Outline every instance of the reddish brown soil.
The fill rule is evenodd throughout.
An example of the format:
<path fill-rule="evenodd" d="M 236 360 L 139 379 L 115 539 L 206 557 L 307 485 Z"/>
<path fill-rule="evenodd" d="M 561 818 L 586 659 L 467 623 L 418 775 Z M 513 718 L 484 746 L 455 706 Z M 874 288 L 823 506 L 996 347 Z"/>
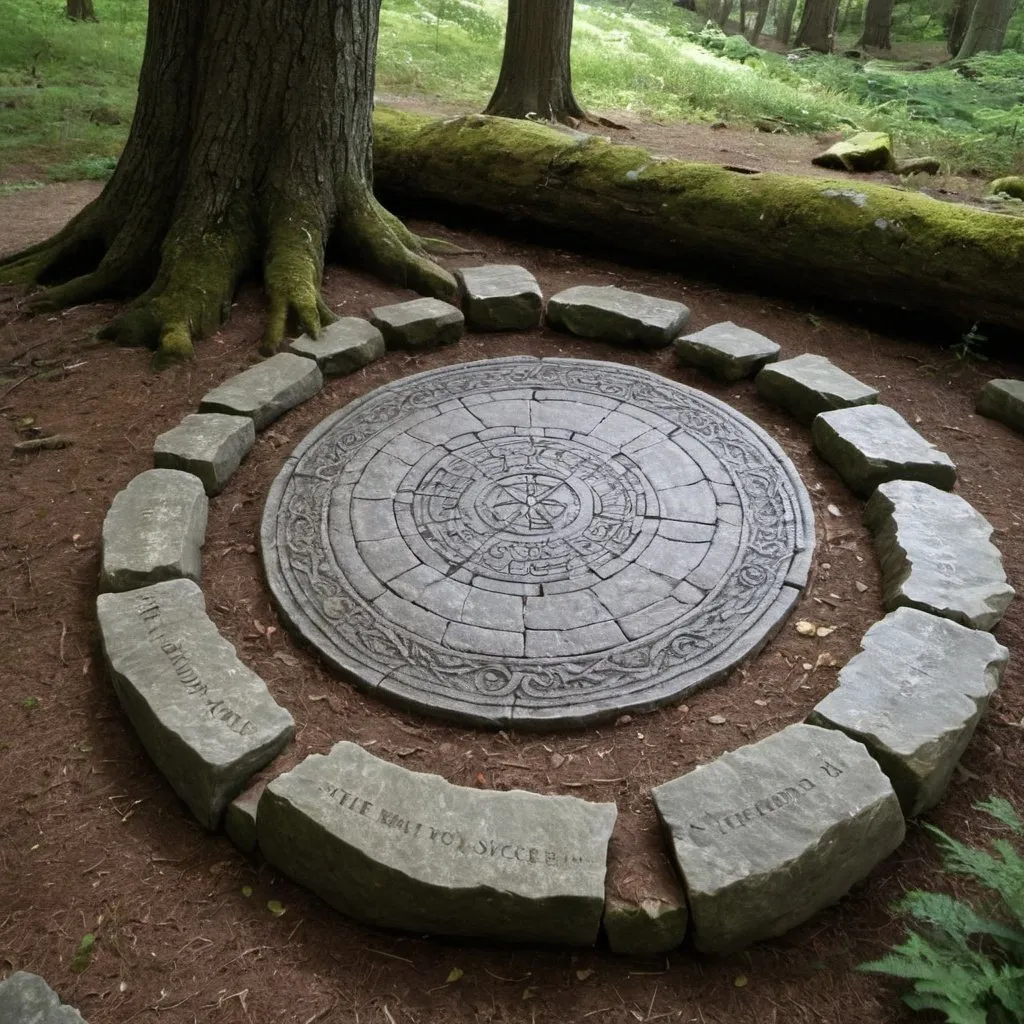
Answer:
<path fill-rule="evenodd" d="M 395 352 L 350 378 L 331 381 L 320 395 L 267 429 L 227 491 L 213 502 L 205 554 L 204 589 L 216 623 L 297 719 L 296 741 L 275 769 L 348 738 L 412 769 L 436 771 L 459 784 L 570 794 L 619 804 L 608 889 L 634 898 L 672 886 L 649 797 L 650 786 L 800 719 L 831 687 L 868 625 L 882 615 L 877 567 L 856 501 L 811 450 L 809 432 L 757 398 L 749 382 L 724 388 L 676 365 L 670 352 L 634 354 L 544 331 L 507 336 L 471 335 L 452 348 L 418 358 Z M 104 676 L 93 623 L 100 528 L 113 494 L 151 463 L 152 439 L 195 408 L 205 390 L 251 363 L 261 331 L 263 296 L 246 286 L 224 330 L 199 345 L 195 363 L 155 375 L 147 353 L 95 345 L 89 336 L 117 307 L 99 304 L 30 320 L 9 291 L 0 295 L 0 434 L 14 444 L 22 417 L 74 439 L 70 449 L 6 457 L 0 504 L 0 634 L 5 642 L 0 691 L 0 968 L 38 971 L 93 1024 L 164 1021 L 354 1024 L 679 1021 L 718 1024 L 882 1023 L 912 1019 L 889 982 L 853 971 L 902 935 L 887 906 L 909 887 L 943 885 L 932 841 L 914 824 L 903 847 L 843 901 L 785 937 L 728 958 L 700 957 L 688 950 L 634 963 L 597 950 L 506 949 L 379 932 L 352 922 L 195 824 L 141 749 Z M 452 727 L 382 705 L 326 671 L 281 628 L 267 595 L 256 546 L 263 500 L 285 457 L 315 423 L 350 400 L 396 377 L 447 363 L 515 353 L 566 355 L 639 364 L 725 399 L 768 429 L 796 462 L 813 497 L 818 523 L 817 563 L 808 592 L 785 629 L 754 662 L 681 705 L 570 735 L 523 735 Z M 787 354 L 825 353 L 866 382 L 959 462 L 962 494 L 992 520 L 1012 581 L 1024 578 L 1024 513 L 1020 501 L 1024 439 L 972 413 L 974 396 L 985 378 L 1024 374 L 1021 365 L 964 362 L 920 343 L 868 330 L 803 305 L 708 285 L 681 274 L 631 269 L 570 253 L 422 224 L 413 226 L 481 252 L 460 262 L 520 262 L 536 273 L 547 295 L 573 283 L 612 283 L 684 300 L 692 309 L 694 329 L 727 318 L 775 337 Z M 970 804 L 995 792 L 1024 807 L 1024 673 L 1015 659 L 941 807 L 927 819 L 965 838 L 984 841 L 994 832 Z M 0 247 L 13 248 L 46 235 L 95 190 L 82 184 L 0 198 L 0 221 L 9 226 Z M 332 308 L 348 315 L 408 295 L 358 273 L 330 267 L 323 289 Z M 1024 640 L 1024 604 L 1016 603 L 995 634 L 1016 653 Z M 86 931 L 99 937 L 91 965 L 72 973 L 69 961 Z M 838 628 L 824 640 L 799 636 L 793 624 L 803 618 Z M 283 917 L 268 911 L 268 899 L 284 904 Z"/>

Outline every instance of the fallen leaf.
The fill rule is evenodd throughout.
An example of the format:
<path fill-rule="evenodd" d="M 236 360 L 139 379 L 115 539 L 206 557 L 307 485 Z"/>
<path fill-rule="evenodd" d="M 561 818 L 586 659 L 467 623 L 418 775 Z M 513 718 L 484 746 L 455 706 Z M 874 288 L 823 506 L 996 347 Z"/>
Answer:
<path fill-rule="evenodd" d="M 248 885 L 244 885 L 241 890 L 243 896 L 247 898 L 251 897 L 253 893 L 252 887 Z"/>
<path fill-rule="evenodd" d="M 737 975 L 733 981 L 734 987 L 740 988 L 745 987 L 748 983 L 748 978 L 744 975 Z"/>
<path fill-rule="evenodd" d="M 802 665 L 802 669 L 807 672 L 812 671 L 814 667 L 810 662 L 804 662 Z"/>
<path fill-rule="evenodd" d="M 836 664 L 835 658 L 828 652 L 822 652 L 818 657 L 814 666 L 815 670 L 822 667 L 834 667 Z"/>
<path fill-rule="evenodd" d="M 291 655 L 283 651 L 278 651 L 274 653 L 273 657 L 289 667 L 298 667 L 298 660 Z"/>
<path fill-rule="evenodd" d="M 727 720 L 725 716 L 719 715 L 711 715 L 707 720 L 708 724 L 719 725 L 726 724 Z"/>
<path fill-rule="evenodd" d="M 832 516 L 839 517 L 843 517 L 843 512 L 835 505 L 831 503 L 827 505 L 827 510 Z"/>
<path fill-rule="evenodd" d="M 865 593 L 869 589 L 867 585 L 860 581 L 855 581 L 855 587 L 859 593 Z"/>
<path fill-rule="evenodd" d="M 763 707 L 767 707 L 769 702 L 765 700 L 761 699 L 755 699 L 754 703 L 758 706 Z"/>
<path fill-rule="evenodd" d="M 817 628 L 816 624 L 809 620 L 801 620 L 796 623 L 795 627 L 798 634 L 805 636 L 811 636 L 815 635 Z"/>
<path fill-rule="evenodd" d="M 556 752 L 551 754 L 549 761 L 551 767 L 556 769 L 561 767 L 565 762 L 566 759 L 564 755 Z"/>
<path fill-rule="evenodd" d="M 576 971 L 576 976 L 580 982 L 585 981 L 594 974 L 593 969 L 582 969 Z"/>
<path fill-rule="evenodd" d="M 69 969 L 75 973 L 82 973 L 88 968 L 96 941 L 95 935 L 91 933 L 86 933 L 80 941 L 75 954 L 70 964 Z"/>
<path fill-rule="evenodd" d="M 286 908 L 277 900 L 269 900 L 266 905 L 271 914 L 277 917 L 283 916 L 286 912 Z"/>
<path fill-rule="evenodd" d="M 538 994 L 538 989 L 535 987 L 528 987 L 523 990 L 521 998 L 523 1002 L 536 998 Z"/>
<path fill-rule="evenodd" d="M 837 627 L 833 626 L 828 627 L 824 626 L 819 626 L 815 631 L 815 635 L 819 638 L 824 638 L 834 633 Z"/>
<path fill-rule="evenodd" d="M 464 971 L 458 967 L 453 967 L 447 976 L 445 984 L 452 984 L 458 982 L 464 975 Z"/>

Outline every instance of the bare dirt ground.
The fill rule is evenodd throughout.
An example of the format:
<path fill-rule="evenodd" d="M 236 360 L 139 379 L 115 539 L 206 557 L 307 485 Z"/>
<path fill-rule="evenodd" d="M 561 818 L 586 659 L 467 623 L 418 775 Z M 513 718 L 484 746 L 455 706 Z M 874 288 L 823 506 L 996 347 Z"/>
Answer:
<path fill-rule="evenodd" d="M 618 803 L 620 816 L 612 848 L 608 890 L 635 898 L 675 886 L 658 838 L 649 787 L 802 718 L 829 689 L 868 625 L 882 614 L 878 572 L 857 502 L 812 450 L 809 432 L 757 397 L 750 383 L 723 387 L 675 364 L 671 351 L 632 354 L 544 330 L 522 335 L 469 335 L 456 346 L 420 357 L 394 352 L 354 376 L 330 381 L 321 394 L 267 429 L 225 493 L 213 501 L 204 559 L 204 588 L 213 619 L 297 720 L 297 738 L 275 769 L 348 738 L 411 769 L 435 771 L 460 784 L 567 794 Z M 152 439 L 194 409 L 207 389 L 251 363 L 262 327 L 263 295 L 246 285 L 224 330 L 200 344 L 194 364 L 155 374 L 147 353 L 95 344 L 90 334 L 118 308 L 113 302 L 27 319 L 12 291 L 0 292 L 0 439 L 7 445 L 0 496 L 0 793 L 0 973 L 19 968 L 39 972 L 93 1024 L 224 1022 L 359 1024 L 679 1021 L 706 1024 L 882 1024 L 914 1020 L 889 982 L 853 970 L 903 934 L 888 906 L 909 887 L 946 887 L 932 842 L 915 823 L 904 846 L 840 903 L 785 937 L 728 958 L 701 957 L 686 948 L 652 960 L 625 961 L 603 950 L 512 949 L 374 931 L 351 921 L 195 824 L 141 749 L 105 678 L 93 620 L 101 523 L 114 493 L 151 464 Z M 761 655 L 726 680 L 675 706 L 608 726 L 559 735 L 491 733 L 449 726 L 382 705 L 333 675 L 290 639 L 269 602 L 257 549 L 259 521 L 268 487 L 292 448 L 330 411 L 394 378 L 447 363 L 520 353 L 612 360 L 643 366 L 723 398 L 764 426 L 794 459 L 814 499 L 819 545 L 811 585 L 791 621 Z M 991 376 L 1024 376 L 1020 363 L 977 363 L 914 340 L 844 321 L 825 309 L 711 285 L 682 272 L 632 268 L 556 249 L 420 222 L 413 227 L 478 252 L 453 263 L 518 262 L 534 271 L 547 295 L 574 283 L 614 284 L 686 301 L 695 329 L 727 318 L 768 334 L 789 354 L 824 353 L 869 384 L 961 466 L 960 492 L 992 521 L 1012 581 L 1024 580 L 1023 438 L 972 413 L 976 390 Z M 1024 807 L 1024 673 L 1016 656 L 1024 644 L 1024 605 L 1015 603 L 995 634 L 1015 657 L 942 806 L 927 819 L 963 838 L 983 842 L 996 833 L 970 805 L 994 792 Z M 0 198 L 0 252 L 43 238 L 98 190 L 93 184 L 69 184 Z M 351 316 L 410 295 L 360 273 L 331 267 L 323 290 L 332 309 Z M 30 455 L 10 454 L 26 418 L 75 442 L 70 448 Z M 80 973 L 70 970 L 77 945 L 87 931 L 98 937 L 91 963 Z M 822 640 L 796 634 L 798 618 L 838 628 Z"/>

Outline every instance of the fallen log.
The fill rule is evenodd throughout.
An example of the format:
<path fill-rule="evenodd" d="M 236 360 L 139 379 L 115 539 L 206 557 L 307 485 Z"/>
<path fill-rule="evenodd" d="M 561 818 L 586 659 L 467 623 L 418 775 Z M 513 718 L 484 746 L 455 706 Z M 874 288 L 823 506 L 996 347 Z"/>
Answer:
<path fill-rule="evenodd" d="M 1024 331 L 1024 219 L 937 200 L 921 194 L 868 183 L 745 171 L 660 157 L 647 151 L 530 122 L 474 115 L 444 120 L 379 108 L 375 115 L 375 177 L 380 194 L 407 200 L 439 200 L 498 216 L 568 230 L 591 241 L 661 259 L 678 268 L 724 268 L 732 284 L 748 286 L 759 280 L 778 283 L 807 295 L 897 308 Z"/>

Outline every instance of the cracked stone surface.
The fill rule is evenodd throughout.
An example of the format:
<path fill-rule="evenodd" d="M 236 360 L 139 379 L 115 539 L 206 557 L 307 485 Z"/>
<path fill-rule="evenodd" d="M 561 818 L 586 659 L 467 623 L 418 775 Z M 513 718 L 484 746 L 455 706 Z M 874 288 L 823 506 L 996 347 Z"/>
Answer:
<path fill-rule="evenodd" d="M 121 594 L 101 594 L 96 603 L 104 656 L 118 697 L 150 757 L 200 822 L 209 829 L 216 829 L 227 804 L 243 789 L 251 776 L 271 761 L 290 740 L 294 730 L 291 715 L 273 700 L 264 682 L 238 659 L 234 647 L 221 636 L 207 615 L 202 591 L 191 580 L 176 580 Z"/>
<path fill-rule="evenodd" d="M 796 357 L 765 366 L 757 375 L 755 382 L 758 393 L 768 400 L 782 407 L 803 423 L 810 424 L 817 414 L 831 410 L 874 403 L 878 401 L 878 391 L 864 384 L 838 367 L 825 357 L 812 354 L 803 354 Z"/>
<path fill-rule="evenodd" d="M 103 523 L 100 587 L 104 591 L 126 591 L 165 580 L 183 577 L 198 581 L 201 574 L 201 552 L 207 525 L 208 501 L 202 482 L 192 474 L 171 469 L 154 469 L 138 474 L 113 500 Z"/>
<path fill-rule="evenodd" d="M 1018 432 L 1024 433 L 1024 380 L 1008 379 L 996 379 L 988 382 L 979 395 L 975 410 L 980 414 L 1003 423 Z"/>
<path fill-rule="evenodd" d="M 349 374 L 369 364 L 384 354 L 385 350 L 384 338 L 379 329 L 364 319 L 355 317 L 342 317 L 322 330 L 314 340 L 305 334 L 289 344 L 289 352 L 315 360 L 324 376 L 337 376 Z"/>
<path fill-rule="evenodd" d="M 543 309 L 543 296 L 536 278 L 524 267 L 513 265 L 491 265 L 457 270 L 455 274 L 461 285 L 463 309 L 469 328 L 482 331 L 530 330 L 540 325 Z"/>
<path fill-rule="evenodd" d="M 154 446 L 154 462 L 157 468 L 172 469 L 190 473 L 199 478 L 209 496 L 213 496 L 221 492 L 255 442 L 255 428 L 252 418 L 214 413 L 188 415 L 175 427 L 157 437 Z"/>
<path fill-rule="evenodd" d="M 387 350 L 402 349 L 419 351 L 437 348 L 457 341 L 464 335 L 465 321 L 462 311 L 446 302 L 432 298 L 421 298 L 414 300 L 376 308 L 371 311 L 371 323 L 382 332 Z"/>
<path fill-rule="evenodd" d="M 447 935 L 465 935 L 503 940 L 590 945 L 597 939 L 603 907 L 607 849 L 617 812 L 614 803 L 596 804 L 565 796 L 545 796 L 519 791 L 491 791 L 455 786 L 436 775 L 414 772 L 375 757 L 354 743 L 340 742 L 326 755 L 313 755 L 269 783 L 258 805 L 257 824 L 260 850 L 271 864 L 343 913 L 376 926 Z"/>
<path fill-rule="evenodd" d="M 251 417 L 258 432 L 287 412 L 322 390 L 323 376 L 315 360 L 304 358 L 289 352 L 281 352 L 230 378 L 204 396 L 199 407 L 200 414 L 216 412 Z"/>
<path fill-rule="evenodd" d="M 840 671 L 837 688 L 815 707 L 808 722 L 838 729 L 867 746 L 893 784 L 906 817 L 916 816 L 938 803 L 999 682 L 1008 661 L 1008 651 L 988 634 L 912 608 L 900 608 L 870 628 L 863 639 L 862 650 Z"/>
<path fill-rule="evenodd" d="M 583 337 L 615 344 L 652 349 L 669 346 L 688 321 L 691 311 L 682 303 L 653 297 L 611 286 L 575 286 L 550 298 L 547 309 L 547 320 L 551 326 Z"/>
<path fill-rule="evenodd" d="M 879 484 L 898 479 L 922 481 L 944 490 L 951 490 L 956 483 L 956 468 L 951 458 L 916 431 L 892 408 L 882 405 L 867 405 L 820 413 L 812 423 L 812 437 L 815 449 L 837 472 L 851 490 L 860 497 L 868 497 Z"/>
<path fill-rule="evenodd" d="M 675 339 L 675 352 L 680 363 L 701 369 L 722 382 L 734 382 L 754 375 L 768 363 L 778 359 L 781 346 L 757 332 L 726 321 Z"/>
<path fill-rule="evenodd" d="M 976 629 L 990 630 L 998 624 L 1015 594 L 1007 582 L 1000 552 L 991 542 L 992 528 L 986 519 L 962 498 L 921 482 L 894 481 L 880 485 L 865 506 L 865 523 L 873 534 L 883 580 L 885 607 L 889 610 L 905 605 L 951 619 Z"/>
<path fill-rule="evenodd" d="M 651 791 L 686 889 L 696 949 L 723 954 L 789 930 L 838 899 L 900 845 L 906 826 L 892 785 L 863 745 L 836 731 L 798 723 L 751 745 L 739 748 Z"/>
<path fill-rule="evenodd" d="M 261 546 L 270 587 L 285 621 L 336 667 L 382 697 L 442 717 L 492 725 L 570 727 L 665 703 L 722 675 L 761 646 L 789 612 L 806 581 L 813 545 L 813 514 L 796 470 L 775 442 L 746 417 L 704 394 L 638 369 L 591 361 L 514 358 L 463 364 L 413 376 L 375 390 L 322 422 L 292 454 L 275 482 L 264 513 Z"/>
<path fill-rule="evenodd" d="M 6 1024 L 86 1024 L 78 1011 L 71 1006 L 62 1004 L 60 998 L 40 976 L 19 970 L 0 983 L 0 1020 Z"/>

